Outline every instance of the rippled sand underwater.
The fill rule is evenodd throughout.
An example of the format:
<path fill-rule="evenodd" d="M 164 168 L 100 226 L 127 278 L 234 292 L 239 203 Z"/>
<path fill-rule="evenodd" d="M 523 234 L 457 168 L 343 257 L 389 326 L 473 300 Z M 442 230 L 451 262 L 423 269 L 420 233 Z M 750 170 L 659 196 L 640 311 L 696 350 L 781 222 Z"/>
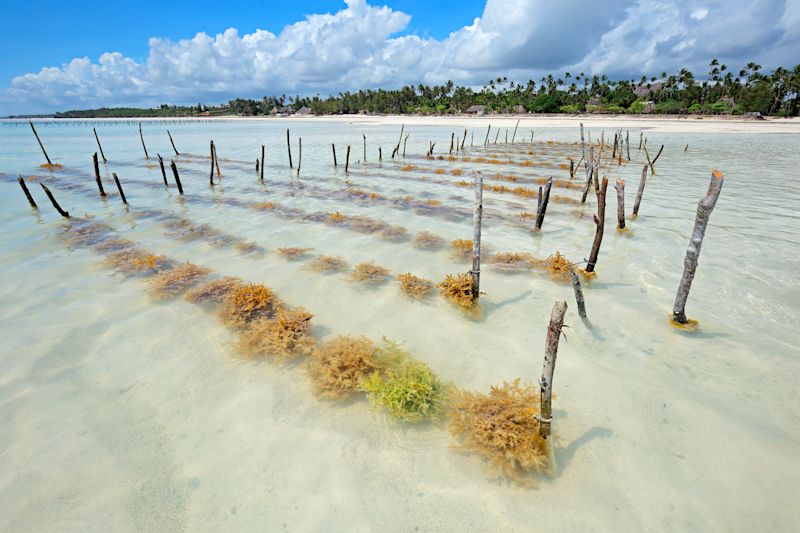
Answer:
<path fill-rule="evenodd" d="M 800 517 L 795 504 L 800 476 L 800 371 L 800 300 L 795 263 L 800 247 L 797 210 L 800 188 L 793 176 L 798 136 L 774 134 L 661 133 L 644 130 L 651 156 L 666 145 L 645 190 L 639 217 L 615 231 L 616 197 L 609 186 L 606 229 L 594 280 L 583 280 L 589 321 L 578 318 L 571 285 L 526 259 L 510 266 L 491 262 L 509 251 L 542 261 L 558 252 L 575 263 L 588 257 L 594 234 L 595 198 L 581 206 L 582 166 L 570 181 L 567 158 L 580 159 L 579 131 L 572 128 L 534 128 L 523 121 L 513 143 L 505 143 L 505 128 L 484 148 L 485 128 L 469 129 L 464 151 L 448 156 L 451 133 L 463 137 L 462 128 L 409 126 L 405 156 L 391 157 L 400 128 L 375 125 L 270 120 L 184 124 L 143 123 L 149 159 L 145 159 L 136 124 L 38 123 L 37 128 L 51 159 L 64 167 L 48 172 L 28 124 L 0 124 L 0 230 L 2 234 L 0 318 L 6 348 L 0 352 L 0 530 L 16 531 L 109 529 L 158 531 L 249 530 L 564 530 L 790 530 Z M 182 290 L 226 275 L 268 286 L 289 309 L 303 308 L 312 314 L 310 335 L 319 343 L 343 335 L 395 340 L 452 386 L 479 394 L 518 378 L 538 388 L 547 326 L 554 301 L 569 302 L 554 382 L 555 475 L 533 475 L 534 489 L 499 476 L 479 454 L 461 452 L 446 420 L 420 424 L 396 422 L 357 394 L 340 401 L 320 398 L 306 369 L 306 355 L 284 362 L 242 353 L 239 331 L 223 324 L 213 306 L 186 302 Z M 419 300 L 403 293 L 397 276 L 406 272 L 435 283 L 470 268 L 470 259 L 453 253 L 449 242 L 472 237 L 473 170 L 481 170 L 485 186 L 480 312 L 468 313 L 440 297 L 435 287 Z M 705 194 L 713 167 L 725 173 L 725 184 L 709 225 L 686 312 L 701 325 L 689 334 L 668 323 L 698 200 Z M 630 130 L 632 162 L 603 169 L 610 182 L 626 179 L 626 212 L 630 214 L 645 155 L 637 148 L 640 130 Z M 189 262 L 205 270 L 162 295 L 152 280 L 162 261 L 172 267 Z M 531 233 L 537 188 L 548 175 L 556 180 L 541 233 Z M 91 128 L 96 126 L 108 163 L 100 163 L 106 197 L 99 198 L 91 160 L 97 148 Z M 46 184 L 72 217 L 68 222 L 53 210 L 38 183 Z M 221 175 L 210 188 L 209 139 L 216 143 Z M 15 178 L 23 174 L 40 209 L 31 210 Z M 126 273 L 109 255 L 138 249 L 142 256 L 115 256 L 136 267 Z M 267 149 L 263 183 L 254 169 L 263 143 Z M 168 161 L 175 159 L 185 194 L 178 195 Z M 366 283 L 353 274 L 359 264 L 377 278 Z M 119 176 L 129 205 L 121 203 L 111 172 Z M 290 128 L 294 169 L 289 169 L 285 128 Z M 169 186 L 165 188 L 156 153 L 164 157 Z M 297 174 L 299 136 L 302 140 L 302 166 Z M 172 152 L 167 127 L 181 155 Z M 423 157 L 435 141 L 434 159 Z M 601 131 L 588 127 L 595 143 Z M 349 173 L 343 169 L 350 144 Z"/>

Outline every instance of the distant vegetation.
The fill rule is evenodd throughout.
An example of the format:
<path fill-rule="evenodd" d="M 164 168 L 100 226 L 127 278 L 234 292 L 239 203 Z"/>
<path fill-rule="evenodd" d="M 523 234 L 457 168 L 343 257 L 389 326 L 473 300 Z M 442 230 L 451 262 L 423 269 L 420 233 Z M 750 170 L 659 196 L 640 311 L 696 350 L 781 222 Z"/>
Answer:
<path fill-rule="evenodd" d="M 757 63 L 749 63 L 736 74 L 715 59 L 710 62 L 707 80 L 697 81 L 694 74 L 686 69 L 671 75 L 664 72 L 658 77 L 614 81 L 602 76 L 567 72 L 558 78 L 551 75 L 522 84 L 501 77 L 493 80 L 477 91 L 469 87 L 455 86 L 451 80 L 442 85 L 406 86 L 396 90 L 361 90 L 357 92 L 344 92 L 324 98 L 318 96 L 306 97 L 266 96 L 259 100 L 238 98 L 218 106 L 161 106 L 155 109 L 115 108 L 58 113 L 54 117 L 75 118 L 102 117 L 165 117 L 201 115 L 237 115 L 250 116 L 293 113 L 302 108 L 313 114 L 426 114 L 487 113 L 645 113 L 668 114 L 737 114 L 756 113 L 779 116 L 797 116 L 800 87 L 800 64 L 789 70 L 779 67 L 767 75 Z"/>

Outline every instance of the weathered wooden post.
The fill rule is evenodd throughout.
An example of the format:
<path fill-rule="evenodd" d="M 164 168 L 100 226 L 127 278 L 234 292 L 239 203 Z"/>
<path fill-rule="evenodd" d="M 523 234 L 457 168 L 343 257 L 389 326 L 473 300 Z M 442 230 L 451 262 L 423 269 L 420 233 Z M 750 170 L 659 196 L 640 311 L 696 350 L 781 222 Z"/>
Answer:
<path fill-rule="evenodd" d="M 455 141 L 454 132 L 451 132 L 451 137 L 449 151 L 449 155 L 452 155 L 453 150 Z"/>
<path fill-rule="evenodd" d="M 515 125 L 515 126 L 512 137 L 512 144 L 514 143 L 517 130 L 520 120 L 521 119 L 518 119 Z"/>
<path fill-rule="evenodd" d="M 213 143 L 213 159 L 216 170 L 217 179 L 221 177 L 221 174 L 219 166 L 219 161 L 216 147 L 216 143 Z"/>
<path fill-rule="evenodd" d="M 127 201 L 125 195 L 118 177 L 116 173 L 112 171 L 112 175 L 115 182 L 121 198 L 122 202 L 127 205 Z"/>
<path fill-rule="evenodd" d="M 586 158 L 586 147 L 584 133 L 584 127 L 583 123 L 580 123 L 580 135 L 582 152 L 582 156 L 587 174 L 588 174 L 588 165 L 589 167 L 588 161 Z"/>
<path fill-rule="evenodd" d="M 382 147 L 380 146 L 378 147 L 379 157 L 379 161 L 382 162 Z"/>
<path fill-rule="evenodd" d="M 102 158 L 104 163 L 108 162 L 104 154 L 97 132 L 96 133 L 96 128 L 93 128 L 94 135 Z"/>
<path fill-rule="evenodd" d="M 260 181 L 262 181 L 263 183 L 264 176 L 264 172 L 265 150 L 265 146 L 263 143 L 261 146 L 261 156 L 259 172 L 260 172 Z"/>
<path fill-rule="evenodd" d="M 488 145 L 488 140 L 491 128 L 491 126 L 489 123 L 488 127 L 484 144 L 484 146 Z"/>
<path fill-rule="evenodd" d="M 593 163 L 594 155 L 594 147 L 590 147 L 589 154 L 589 158 L 586 162 L 586 172 L 587 180 L 582 193 L 581 204 L 585 204 L 589 189 L 591 187 L 593 176 L 594 167 Z"/>
<path fill-rule="evenodd" d="M 602 242 L 604 230 L 605 213 L 606 203 L 606 195 L 608 179 L 604 176 L 598 197 L 598 213 L 594 217 L 594 221 L 596 225 L 596 232 L 587 265 L 585 270 L 590 273 L 594 271 L 598 258 L 600 246 Z"/>
<path fill-rule="evenodd" d="M 302 159 L 302 139 L 300 136 L 298 139 L 298 159 L 297 176 L 301 175 L 300 174 Z"/>
<path fill-rule="evenodd" d="M 138 126 L 140 137 L 141 142 L 142 144 L 146 159 L 150 159 L 148 154 L 143 136 L 141 122 L 139 122 Z"/>
<path fill-rule="evenodd" d="M 500 133 L 499 127 L 496 132 L 496 135 L 493 144 L 497 145 L 497 141 L 499 136 L 499 131 Z"/>
<path fill-rule="evenodd" d="M 174 151 L 176 156 L 180 155 L 176 147 L 170 132 L 171 131 L 167 130 L 168 136 Z"/>
<path fill-rule="evenodd" d="M 367 161 L 366 141 L 366 137 L 365 134 L 362 134 L 363 140 L 363 162 L 366 163 Z"/>
<path fill-rule="evenodd" d="M 538 417 L 539 425 L 539 434 L 542 439 L 547 439 L 551 436 L 552 416 L 552 386 L 559 342 L 567 306 L 566 301 L 556 301 L 551 312 L 545 347 L 545 353 L 542 374 L 540 381 L 540 413 Z"/>
<path fill-rule="evenodd" d="M 210 182 L 210 186 L 213 187 L 214 183 L 213 176 L 214 178 L 214 160 L 215 158 L 214 143 L 212 139 L 210 142 L 210 176 L 209 178 Z"/>
<path fill-rule="evenodd" d="M 639 143 L 638 150 L 641 150 L 643 145 L 643 132 L 640 132 L 640 139 Z"/>
<path fill-rule="evenodd" d="M 29 123 L 37 141 L 47 161 L 47 165 L 51 167 L 53 166 L 51 161 L 35 128 L 31 120 L 29 120 Z"/>
<path fill-rule="evenodd" d="M 630 161 L 631 160 L 630 153 L 630 145 L 629 132 L 630 131 L 626 130 L 626 144 L 627 156 L 627 160 Z"/>
<path fill-rule="evenodd" d="M 32 208 L 38 209 L 38 207 L 29 191 L 25 182 L 21 174 L 18 178 L 18 182 L 22 189 L 28 201 Z"/>
<path fill-rule="evenodd" d="M 93 163 L 96 181 L 99 191 L 101 197 L 106 197 L 100 175 L 98 157 L 96 151 L 93 155 Z"/>
<path fill-rule="evenodd" d="M 183 195 L 183 191 L 182 186 L 176 164 L 175 164 L 174 160 L 171 160 L 170 164 L 176 184 L 177 187 L 180 195 Z"/>
<path fill-rule="evenodd" d="M 406 147 L 407 141 L 410 135 L 410 133 L 409 133 L 405 135 L 403 142 L 403 148 L 402 157 L 405 158 L 406 152 Z"/>
<path fill-rule="evenodd" d="M 403 158 L 405 155 L 405 141 L 403 141 L 404 124 L 401 124 L 401 130 L 398 142 L 392 153 L 391 158 L 394 159 L 395 155 L 399 152 L 401 140 L 402 141 L 404 146 L 403 149 Z M 406 139 L 407 141 L 407 136 Z"/>
<path fill-rule="evenodd" d="M 347 145 L 346 154 L 346 158 L 345 173 L 348 173 L 349 171 L 349 167 L 350 149 L 350 145 Z"/>
<path fill-rule="evenodd" d="M 61 216 L 67 218 L 71 218 L 68 212 L 63 210 L 58 203 L 51 192 L 45 185 L 40 183 L 41 186 L 44 190 L 47 196 L 51 202 L 53 206 Z"/>
<path fill-rule="evenodd" d="M 698 264 L 699 255 L 710 216 L 720 195 L 724 177 L 721 172 L 713 170 L 708 191 L 698 204 L 696 219 L 684 261 L 684 270 L 673 307 L 673 321 L 683 326 L 690 323 L 685 314 L 685 306 Z"/>
<path fill-rule="evenodd" d="M 624 195 L 624 189 L 625 183 L 623 179 L 617 179 L 615 185 L 616 194 L 617 198 L 617 209 L 618 229 L 622 230 L 625 229 Z"/>
<path fill-rule="evenodd" d="M 472 267 L 470 271 L 472 279 L 472 296 L 473 300 L 479 298 L 480 292 L 480 276 L 481 234 L 482 214 L 483 204 L 482 206 L 483 180 L 481 172 L 476 172 L 475 177 L 475 201 L 473 213 L 473 236 Z"/>
<path fill-rule="evenodd" d="M 646 183 L 646 178 L 648 165 L 644 163 L 640 180 L 632 213 L 633 217 L 637 217 L 643 193 Z"/>
<path fill-rule="evenodd" d="M 579 277 L 577 273 L 571 264 L 569 270 L 572 284 L 574 291 L 579 314 L 581 317 L 586 318 L 587 316 L 585 305 L 585 301 L 581 286 Z"/>
<path fill-rule="evenodd" d="M 290 169 L 293 168 L 292 156 L 291 152 L 290 139 L 290 132 L 288 128 L 287 127 L 286 134 L 286 139 L 287 147 L 289 162 Z"/>
<path fill-rule="evenodd" d="M 571 179 L 572 179 L 576 176 L 574 176 L 575 168 L 575 162 L 574 160 L 570 158 L 569 160 L 570 164 L 569 174 Z"/>
<path fill-rule="evenodd" d="M 656 156 L 650 163 L 651 170 L 651 174 L 653 175 L 657 174 L 655 172 L 654 166 L 657 160 L 660 156 L 664 148 L 664 145 L 662 144 Z M 649 155 L 648 157 L 648 162 L 649 160 Z M 645 149 L 646 151 L 646 147 L 645 145 Z"/>
<path fill-rule="evenodd" d="M 465 128 L 464 133 L 464 135 L 461 141 L 460 149 L 463 153 L 464 149 L 464 146 L 466 138 L 467 132 L 467 128 Z"/>
<path fill-rule="evenodd" d="M 541 204 L 538 209 L 537 214 L 535 225 L 535 230 L 539 231 L 541 229 L 545 215 L 553 182 L 553 177 L 548 177 L 542 198 Z"/>
<path fill-rule="evenodd" d="M 335 144 L 333 143 L 331 143 L 332 150 L 333 156 L 333 161 L 335 169 L 337 167 L 338 167 L 336 155 Z"/>
<path fill-rule="evenodd" d="M 168 183 L 166 174 L 163 160 L 159 153 L 157 154 L 159 161 L 160 169 L 162 174 L 163 182 L 164 180 L 164 185 L 168 187 Z"/>

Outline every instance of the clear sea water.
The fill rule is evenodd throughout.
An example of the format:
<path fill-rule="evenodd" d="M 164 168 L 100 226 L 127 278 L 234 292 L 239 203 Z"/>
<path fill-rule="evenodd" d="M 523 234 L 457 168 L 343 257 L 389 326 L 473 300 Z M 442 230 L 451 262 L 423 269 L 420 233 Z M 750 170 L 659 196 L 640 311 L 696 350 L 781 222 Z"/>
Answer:
<path fill-rule="evenodd" d="M 400 127 L 358 121 L 262 120 L 182 124 L 143 123 L 150 160 L 145 160 L 135 123 L 39 123 L 38 130 L 52 159 L 64 167 L 50 174 L 27 123 L 0 123 L 0 333 L 0 530 L 7 531 L 745 531 L 789 531 L 800 521 L 800 287 L 796 265 L 800 252 L 800 184 L 796 175 L 800 136 L 783 134 L 662 132 L 630 129 L 632 163 L 605 169 L 610 181 L 626 179 L 626 211 L 629 215 L 645 154 L 637 149 L 639 131 L 644 131 L 651 154 L 666 145 L 645 190 L 640 215 L 624 234 L 615 231 L 616 198 L 610 185 L 605 233 L 595 279 L 585 284 L 589 322 L 578 317 L 571 287 L 535 270 L 512 274 L 487 263 L 482 270 L 482 316 L 473 319 L 439 297 L 420 303 L 404 298 L 394 280 L 371 290 L 346 280 L 345 274 L 319 274 L 304 261 L 288 261 L 273 251 L 286 245 L 313 248 L 311 255 L 341 255 L 351 266 L 365 260 L 435 280 L 470 268 L 466 260 L 454 260 L 446 249 L 434 252 L 319 222 L 311 214 L 329 212 L 374 217 L 415 234 L 426 229 L 446 239 L 471 238 L 472 190 L 453 185 L 479 168 L 490 184 L 516 185 L 489 179 L 496 174 L 569 179 L 557 163 L 580 154 L 579 144 L 545 145 L 539 141 L 577 142 L 577 128 L 520 127 L 515 143 L 482 146 L 486 128 L 470 129 L 464 155 L 521 159 L 527 150 L 558 152 L 545 160 L 555 165 L 526 167 L 422 158 L 430 142 L 436 142 L 435 155 L 447 152 L 454 126 L 410 126 L 405 158 L 390 158 Z M 61 235 L 70 224 L 53 211 L 37 182 L 45 182 L 73 217 L 91 216 L 149 250 L 271 286 L 286 301 L 313 311 L 317 339 L 346 334 L 398 340 L 445 379 L 474 392 L 517 378 L 535 383 L 540 375 L 547 324 L 554 301 L 567 300 L 569 307 L 555 375 L 556 474 L 529 490 L 493 476 L 479 456 L 457 452 L 445 423 L 416 427 L 394 423 L 362 401 L 332 402 L 317 399 L 301 363 L 282 365 L 242 357 L 235 348 L 236 336 L 210 313 L 179 298 L 155 303 L 144 281 L 112 272 L 92 249 L 67 246 Z M 593 199 L 586 206 L 550 203 L 542 232 L 534 235 L 518 213 L 536 211 L 536 199 L 486 191 L 483 239 L 489 252 L 517 251 L 545 257 L 557 251 L 577 262 L 588 256 L 594 234 Z M 686 312 L 701 325 L 691 334 L 674 329 L 668 322 L 696 209 L 715 167 L 725 174 L 725 184 L 708 229 Z M 170 237 L 158 213 L 178 215 L 264 247 L 261 255 L 242 254 L 234 245 Z M 155 153 L 175 159 L 165 129 L 169 128 L 183 156 L 176 158 L 186 196 L 180 199 L 172 182 L 165 191 Z M 95 126 L 109 163 L 100 165 L 108 198 L 97 197 L 92 168 Z M 214 138 L 223 178 L 209 188 L 209 140 Z M 266 200 L 297 210 L 293 219 L 244 205 Z M 31 211 L 15 179 L 25 175 L 40 209 Z M 266 145 L 265 182 L 260 184 L 254 166 L 262 144 Z M 120 203 L 110 173 L 118 173 L 130 205 Z M 290 127 L 295 169 L 288 169 L 285 132 Z M 442 202 L 429 209 L 409 206 L 407 197 Z M 352 188 L 380 194 L 380 198 L 357 198 Z M 345 145 L 351 145 L 350 172 L 344 175 Z M 580 198 L 580 191 L 553 188 L 553 193 Z M 302 137 L 302 169 L 297 177 L 298 137 Z M 332 167 L 331 142 L 336 144 L 339 168 Z"/>

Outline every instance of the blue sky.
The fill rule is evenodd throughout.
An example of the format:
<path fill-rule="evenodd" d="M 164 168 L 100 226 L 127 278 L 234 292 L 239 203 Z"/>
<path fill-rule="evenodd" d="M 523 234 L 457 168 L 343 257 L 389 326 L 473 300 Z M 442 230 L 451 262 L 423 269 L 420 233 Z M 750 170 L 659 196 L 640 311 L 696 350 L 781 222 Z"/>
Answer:
<path fill-rule="evenodd" d="M 213 35 L 234 26 L 242 33 L 250 33 L 259 27 L 277 34 L 285 26 L 302 19 L 305 15 L 336 11 L 344 7 L 341 0 L 306 0 L 291 2 L 255 2 L 244 0 L 213 1 L 201 0 L 118 2 L 110 9 L 111 2 L 42 0 L 35 2 L 20 2 L 15 4 L 13 17 L 0 17 L 0 31 L 3 60 L 0 64 L 0 84 L 8 84 L 14 76 L 37 71 L 43 66 L 58 65 L 86 55 L 95 58 L 106 51 L 121 51 L 140 62 L 147 58 L 149 37 L 157 36 L 178 40 L 202 32 Z M 455 29 L 469 24 L 482 13 L 486 0 L 397 0 L 383 3 L 413 16 L 405 32 L 442 39 Z"/>
<path fill-rule="evenodd" d="M 235 97 L 258 97 L 269 94 L 334 94 L 342 90 L 453 82 L 478 87 L 499 76 L 522 82 L 551 73 L 582 72 L 631 79 L 689 68 L 702 80 L 710 59 L 717 58 L 735 72 L 748 61 L 757 61 L 767 70 L 778 66 L 793 67 L 800 56 L 800 0 L 604 0 L 601 10 L 595 0 L 445 0 L 424 2 L 419 0 L 346 0 L 279 2 L 226 1 L 160 2 L 146 0 L 136 3 L 42 1 L 18 4 L 0 20 L 0 114 L 44 113 L 77 108 L 223 102 Z"/>

